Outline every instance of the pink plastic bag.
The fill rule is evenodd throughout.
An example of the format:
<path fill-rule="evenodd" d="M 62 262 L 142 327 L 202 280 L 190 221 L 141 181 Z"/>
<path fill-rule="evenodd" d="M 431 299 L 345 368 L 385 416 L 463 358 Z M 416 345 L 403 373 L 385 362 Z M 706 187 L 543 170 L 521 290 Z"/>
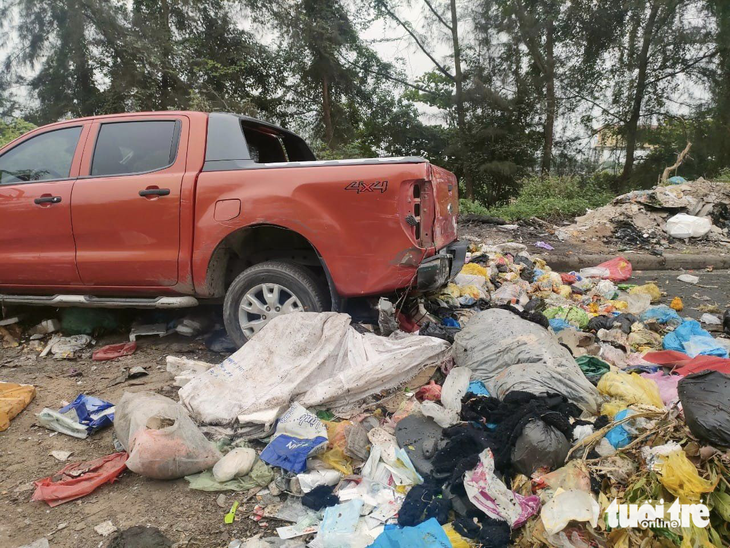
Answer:
<path fill-rule="evenodd" d="M 597 268 L 603 268 L 607 269 L 609 273 L 606 278 L 613 282 L 622 282 L 631 278 L 632 272 L 632 264 L 626 259 L 620 256 L 598 265 Z"/>
<path fill-rule="evenodd" d="M 678 401 L 679 401 L 678 392 L 678 382 L 684 377 L 681 375 L 666 375 L 661 371 L 654 373 L 642 373 L 641 376 L 648 379 L 655 381 L 658 386 L 661 399 L 665 405 L 670 405 Z"/>

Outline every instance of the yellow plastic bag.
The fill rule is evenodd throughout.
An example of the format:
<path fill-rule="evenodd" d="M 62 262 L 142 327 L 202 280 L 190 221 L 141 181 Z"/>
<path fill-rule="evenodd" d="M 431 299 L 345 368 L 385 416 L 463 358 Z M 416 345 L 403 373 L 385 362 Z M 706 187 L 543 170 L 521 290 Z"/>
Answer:
<path fill-rule="evenodd" d="M 662 295 L 661 291 L 657 285 L 653 283 L 649 283 L 642 285 L 633 287 L 628 293 L 632 295 L 643 294 L 648 294 L 651 298 L 651 302 L 653 303 L 657 302 L 661 299 Z"/>
<path fill-rule="evenodd" d="M 680 499 L 680 503 L 698 503 L 702 494 L 712 492 L 716 485 L 700 477 L 695 466 L 689 460 L 683 450 L 677 450 L 663 457 L 658 469 L 659 480 L 668 491 Z"/>
<path fill-rule="evenodd" d="M 480 288 L 475 285 L 466 285 L 464 286 L 459 286 L 460 296 L 468 296 L 478 300 L 480 298 L 484 298 L 485 296 L 484 292 Z"/>
<path fill-rule="evenodd" d="M 485 267 L 475 263 L 467 263 L 462 269 L 460 273 L 468 275 L 478 275 L 487 278 L 488 274 L 487 270 Z"/>
<path fill-rule="evenodd" d="M 620 372 L 610 371 L 600 379 L 597 388 L 601 393 L 623 401 L 629 404 L 644 404 L 653 406 L 662 409 L 664 405 L 660 396 L 659 390 L 655 381 L 642 377 L 635 373 L 628 374 Z"/>
<path fill-rule="evenodd" d="M 353 474 L 352 461 L 348 456 L 346 456 L 342 449 L 337 447 L 330 449 L 318 456 L 321 461 L 327 464 L 332 468 L 342 473 L 343 475 L 348 476 Z"/>
<path fill-rule="evenodd" d="M 683 309 L 683 302 L 681 298 L 679 297 L 674 297 L 669 306 L 673 309 L 678 312 L 681 312 Z"/>
<path fill-rule="evenodd" d="M 10 426 L 10 421 L 22 411 L 34 398 L 36 391 L 34 386 L 30 385 L 0 382 L 0 432 L 5 430 Z"/>
<path fill-rule="evenodd" d="M 470 543 L 463 537 L 456 532 L 453 527 L 452 522 L 442 526 L 445 533 L 451 543 L 452 548 L 470 548 Z"/>
<path fill-rule="evenodd" d="M 601 408 L 601 414 L 608 416 L 612 421 L 616 414 L 623 410 L 627 408 L 626 402 L 619 400 L 612 400 L 603 404 Z"/>
<path fill-rule="evenodd" d="M 460 291 L 459 286 L 453 283 L 449 283 L 442 291 L 442 293 L 444 293 L 456 299 L 460 296 Z"/>

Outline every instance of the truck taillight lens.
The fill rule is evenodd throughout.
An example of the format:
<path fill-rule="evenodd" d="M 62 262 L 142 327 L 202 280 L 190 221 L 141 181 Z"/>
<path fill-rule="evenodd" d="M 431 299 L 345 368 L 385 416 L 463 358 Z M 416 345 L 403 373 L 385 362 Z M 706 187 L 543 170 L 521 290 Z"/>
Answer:
<path fill-rule="evenodd" d="M 421 184 L 419 183 L 414 184 L 412 189 L 413 209 L 413 216 L 415 220 L 414 229 L 414 235 L 416 239 L 420 244 L 421 240 L 421 217 L 422 213 L 421 208 Z"/>

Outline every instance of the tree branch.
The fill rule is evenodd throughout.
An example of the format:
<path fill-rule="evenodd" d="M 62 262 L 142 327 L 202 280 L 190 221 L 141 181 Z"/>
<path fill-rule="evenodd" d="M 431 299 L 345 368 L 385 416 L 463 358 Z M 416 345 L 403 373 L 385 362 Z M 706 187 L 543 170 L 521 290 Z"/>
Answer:
<path fill-rule="evenodd" d="M 713 57 L 719 53 L 718 48 L 712 51 L 695 59 L 688 64 L 672 72 L 668 73 L 647 81 L 646 85 L 654 84 L 663 80 L 669 78 L 676 76 L 685 72 L 694 66 L 705 60 Z"/>
<path fill-rule="evenodd" d="M 387 5 L 385 1 L 380 1 L 379 3 L 389 16 L 395 21 L 412 37 L 416 44 L 427 57 L 433 62 L 437 69 L 441 72 L 448 78 L 453 81 L 455 81 L 455 77 L 440 63 L 435 58 L 426 48 L 412 29 L 395 14 Z"/>
<path fill-rule="evenodd" d="M 547 73 L 547 63 L 540 50 L 539 45 L 535 43 L 533 34 L 529 32 L 527 28 L 528 22 L 527 22 L 525 9 L 520 0 L 516 0 L 515 5 L 516 10 L 515 11 L 519 31 L 523 41 L 527 47 L 535 62 L 543 75 Z"/>
<path fill-rule="evenodd" d="M 351 66 L 373 75 L 380 76 L 426 94 L 438 96 L 438 93 L 421 86 L 414 84 L 385 72 L 369 69 L 363 66 L 357 64 L 347 59 L 340 55 L 338 55 L 341 61 L 345 62 Z"/>
<path fill-rule="evenodd" d="M 681 165 L 686 157 L 689 153 L 692 143 L 688 141 L 686 146 L 682 152 L 680 152 L 675 163 L 671 166 L 666 167 L 663 172 L 661 178 L 661 182 L 664 183 L 667 181 L 670 173 Z"/>
<path fill-rule="evenodd" d="M 449 31 L 450 32 L 452 32 L 452 26 L 446 22 L 442 16 L 438 13 L 429 0 L 423 0 L 423 1 L 428 7 L 431 11 L 434 14 L 441 24 L 445 26 Z"/>

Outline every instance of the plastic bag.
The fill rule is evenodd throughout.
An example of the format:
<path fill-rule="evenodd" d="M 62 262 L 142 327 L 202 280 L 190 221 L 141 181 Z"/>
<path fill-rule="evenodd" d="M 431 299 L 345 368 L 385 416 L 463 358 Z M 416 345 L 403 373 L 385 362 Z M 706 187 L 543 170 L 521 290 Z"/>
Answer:
<path fill-rule="evenodd" d="M 352 459 L 348 457 L 342 449 L 338 447 L 335 447 L 326 451 L 318 457 L 319 459 L 333 469 L 338 471 L 344 475 L 353 475 Z"/>
<path fill-rule="evenodd" d="M 659 480 L 668 491 L 680 499 L 680 503 L 698 503 L 703 493 L 711 493 L 717 485 L 700 477 L 695 466 L 689 460 L 683 450 L 673 452 L 666 456 L 661 457 L 661 461 L 658 465 Z"/>
<path fill-rule="evenodd" d="M 5 430 L 10 426 L 10 421 L 29 405 L 35 396 L 36 392 L 35 387 L 31 385 L 0 382 L 0 432 Z"/>
<path fill-rule="evenodd" d="M 207 470 L 197 474 L 186 476 L 185 480 L 189 482 L 189 488 L 192 489 L 211 492 L 230 491 L 247 491 L 256 487 L 264 487 L 270 484 L 274 479 L 274 473 L 265 463 L 257 459 L 248 475 L 235 477 L 228 481 L 223 483 L 216 481 L 211 470 Z"/>
<path fill-rule="evenodd" d="M 95 397 L 83 394 L 79 394 L 74 401 L 60 409 L 57 413 L 64 414 L 71 414 L 72 410 L 78 419 L 78 422 L 86 427 L 88 433 L 92 434 L 100 430 L 113 424 L 115 410 L 113 404 Z"/>
<path fill-rule="evenodd" d="M 137 350 L 137 342 L 128 342 L 127 343 L 123 343 L 108 345 L 98 349 L 93 352 L 92 357 L 92 361 L 103 361 L 110 360 L 131 355 Z"/>
<path fill-rule="evenodd" d="M 204 436 L 181 405 L 161 395 L 147 392 L 133 393 L 126 392 L 116 408 L 114 424 L 116 434 L 123 447 L 129 452 L 127 467 L 138 474 L 155 479 L 175 479 L 211 468 L 223 456 Z"/>
<path fill-rule="evenodd" d="M 127 453 L 121 452 L 86 462 L 77 462 L 68 465 L 53 475 L 34 482 L 36 489 L 32 497 L 32 501 L 45 501 L 52 507 L 80 498 L 87 495 L 103 484 L 112 482 L 126 469 Z"/>
<path fill-rule="evenodd" d="M 640 318 L 642 322 L 646 322 L 655 321 L 660 324 L 665 324 L 669 326 L 677 326 L 681 324 L 682 320 L 675 310 L 665 305 L 659 305 L 647 309 L 641 314 Z"/>
<path fill-rule="evenodd" d="M 401 548 L 408 547 L 431 548 L 451 548 L 451 544 L 447 534 L 435 518 L 432 518 L 414 527 L 399 527 L 392 525 L 386 525 L 384 530 L 368 548 Z"/>
<path fill-rule="evenodd" d="M 570 306 L 568 307 L 551 307 L 546 309 L 543 314 L 549 319 L 562 319 L 573 325 L 583 329 L 587 326 L 590 320 L 590 317 L 586 311 L 578 307 Z"/>
<path fill-rule="evenodd" d="M 680 213 L 667 220 L 666 226 L 666 230 L 669 235 L 675 238 L 696 238 L 704 236 L 711 230 L 712 224 L 711 220 L 703 217 L 694 216 L 683 213 Z"/>
<path fill-rule="evenodd" d="M 629 432 L 624 426 L 629 423 L 624 423 L 613 428 L 606 433 L 605 438 L 614 448 L 619 449 L 629 444 L 632 438 Z M 635 413 L 629 409 L 624 409 L 617 412 L 613 418 L 614 421 L 619 421 Z"/>
<path fill-rule="evenodd" d="M 298 403 L 293 403 L 287 412 L 282 415 L 277 424 L 275 432 L 271 440 L 261 453 L 261 459 L 272 466 L 278 466 L 290 472 L 300 473 L 306 470 L 306 462 L 307 458 L 324 452 L 328 441 L 327 429 L 319 419 Z"/>
<path fill-rule="evenodd" d="M 585 377 L 568 350 L 562 347 L 550 331 L 507 310 L 499 309 L 490 309 L 477 313 L 456 336 L 453 352 L 456 365 L 470 368 L 473 380 L 481 380 L 491 395 L 500 398 L 512 391 L 519 390 L 538 395 L 554 393 L 563 395 L 588 412 L 598 412 L 600 397 L 596 389 Z"/>
<path fill-rule="evenodd" d="M 730 375 L 715 371 L 708 370 L 689 375 L 678 383 L 678 395 L 682 404 L 686 422 L 693 435 L 714 445 L 722 447 L 730 447 Z"/>
<path fill-rule="evenodd" d="M 441 392 L 441 402 L 446 409 L 458 412 L 461 410 L 461 401 L 468 389 L 471 377 L 471 370 L 465 367 L 456 367 L 452 368 L 443 384 Z"/>
<path fill-rule="evenodd" d="M 257 457 L 256 451 L 251 448 L 244 448 L 240 447 L 233 449 L 228 453 L 214 465 L 212 470 L 214 478 L 219 482 L 223 483 L 232 479 L 235 477 L 247 475 L 252 469 Z"/>
<path fill-rule="evenodd" d="M 513 530 L 522 525 L 540 509 L 540 498 L 534 495 L 526 497 L 510 490 L 494 473 L 494 459 L 490 449 L 486 449 L 479 455 L 480 461 L 475 470 L 467 471 L 464 475 L 464 487 L 470 501 L 478 508 L 491 518 L 507 522 Z"/>
<path fill-rule="evenodd" d="M 485 278 L 489 277 L 487 270 L 485 267 L 475 263 L 466 263 L 460 272 L 460 274 L 469 275 L 476 275 Z"/>
<path fill-rule="evenodd" d="M 650 379 L 646 379 L 635 373 L 630 374 L 617 372 L 608 372 L 602 377 L 597 386 L 598 390 L 602 393 L 609 396 L 620 399 L 629 404 L 645 404 L 660 408 L 664 408 L 657 384 Z"/>
<path fill-rule="evenodd" d="M 655 373 L 642 373 L 641 376 L 645 378 L 653 381 L 657 384 L 662 401 L 668 406 L 678 401 L 679 398 L 677 389 L 679 381 L 684 377 L 677 375 L 665 375 L 663 371 L 659 371 Z"/>
<path fill-rule="evenodd" d="M 584 374 L 592 382 L 597 383 L 602 377 L 606 373 L 610 370 L 610 365 L 597 357 L 588 355 L 577 357 L 576 361 Z"/>
<path fill-rule="evenodd" d="M 602 277 L 608 279 L 613 282 L 622 282 L 628 280 L 632 274 L 632 265 L 628 260 L 622 257 L 618 257 L 599 264 L 596 268 L 604 269 L 608 271 L 608 275 Z"/>
<path fill-rule="evenodd" d="M 571 444 L 560 431 L 541 420 L 535 419 L 529 421 L 524 427 L 513 448 L 511 457 L 515 470 L 529 477 L 537 470 L 544 467 L 553 470 L 563 466 Z"/>
<path fill-rule="evenodd" d="M 636 286 L 629 290 L 629 295 L 646 294 L 650 296 L 652 303 L 658 302 L 662 296 L 662 292 L 656 284 L 652 283 L 647 283 L 647 284 Z"/>
<path fill-rule="evenodd" d="M 421 405 L 420 409 L 422 414 L 433 419 L 437 424 L 443 428 L 450 427 L 460 421 L 459 412 L 452 409 L 448 409 L 432 401 L 424 401 Z"/>
<path fill-rule="evenodd" d="M 452 548 L 470 548 L 471 544 L 467 540 L 454 530 L 452 522 L 442 526 L 443 529 L 449 541 Z"/>
<path fill-rule="evenodd" d="M 582 490 L 572 489 L 568 490 L 558 489 L 552 499 L 546 503 L 541 512 L 541 519 L 547 533 L 553 535 L 563 530 L 571 521 L 588 522 L 595 528 L 600 514 L 600 506 L 590 493 Z"/>
<path fill-rule="evenodd" d="M 701 326 L 696 320 L 686 320 L 672 332 L 667 334 L 664 339 L 663 344 L 664 349 L 682 352 L 693 358 L 699 355 L 706 355 L 724 358 L 728 358 L 728 350 L 718 344 L 712 336 L 706 331 Z"/>

